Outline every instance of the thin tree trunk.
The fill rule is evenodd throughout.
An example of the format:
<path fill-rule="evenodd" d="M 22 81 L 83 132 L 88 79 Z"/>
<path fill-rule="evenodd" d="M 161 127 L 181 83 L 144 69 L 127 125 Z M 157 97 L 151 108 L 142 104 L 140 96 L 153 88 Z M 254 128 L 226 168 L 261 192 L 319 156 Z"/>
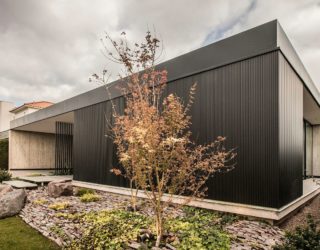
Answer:
<path fill-rule="evenodd" d="M 156 247 L 159 247 L 161 242 L 163 231 L 163 223 L 161 211 L 160 209 L 162 208 L 158 207 L 157 209 L 156 220 L 156 232 L 157 234 Z"/>

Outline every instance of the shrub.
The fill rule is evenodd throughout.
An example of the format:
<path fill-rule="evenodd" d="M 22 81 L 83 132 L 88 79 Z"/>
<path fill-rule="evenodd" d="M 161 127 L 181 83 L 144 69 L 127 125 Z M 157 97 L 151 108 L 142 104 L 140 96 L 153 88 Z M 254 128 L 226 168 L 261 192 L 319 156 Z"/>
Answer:
<path fill-rule="evenodd" d="M 151 223 L 150 219 L 143 215 L 137 213 L 129 212 L 121 210 L 113 210 L 109 211 L 91 212 L 83 217 L 84 223 L 88 225 L 85 230 L 83 235 L 79 241 L 72 244 L 75 249 L 125 249 L 128 242 L 132 240 L 136 240 L 141 228 L 148 228 Z"/>
<path fill-rule="evenodd" d="M 62 210 L 63 210 L 69 207 L 69 203 L 67 202 L 63 202 L 59 203 L 56 203 L 49 205 L 49 208 L 57 211 Z"/>
<path fill-rule="evenodd" d="M 0 140 L 0 170 L 2 169 L 7 170 L 8 168 L 8 143 L 9 145 L 8 139 L 4 139 L 6 140 Z"/>
<path fill-rule="evenodd" d="M 39 200 L 35 200 L 34 199 L 33 204 L 39 205 L 43 205 L 48 203 L 49 202 L 45 199 L 37 199 Z"/>
<path fill-rule="evenodd" d="M 99 195 L 90 193 L 85 193 L 87 194 L 83 194 L 80 198 L 81 202 L 92 202 L 99 201 L 101 197 Z"/>
<path fill-rule="evenodd" d="M 219 221 L 219 217 L 215 213 L 200 209 L 190 208 L 185 208 L 186 216 L 183 218 L 178 218 L 170 220 L 166 223 L 166 230 L 171 233 L 174 233 L 179 240 L 176 240 L 170 243 L 172 245 L 178 249 L 230 249 L 230 239 L 227 233 L 223 231 L 221 227 L 216 223 Z"/>
<path fill-rule="evenodd" d="M 79 188 L 76 193 L 76 196 L 83 196 L 85 194 L 93 194 L 96 192 L 92 189 L 84 188 Z"/>
<path fill-rule="evenodd" d="M 304 227 L 298 227 L 292 232 L 287 232 L 285 241 L 283 245 L 278 245 L 274 247 L 274 249 L 279 250 L 289 250 L 300 249 L 309 250 L 320 249 L 320 230 L 317 230 L 317 222 L 316 224 L 310 214 L 307 217 L 307 225 Z"/>
<path fill-rule="evenodd" d="M 3 181 L 7 181 L 11 179 L 12 175 L 7 171 L 5 170 L 1 170 L 0 168 L 0 183 Z"/>

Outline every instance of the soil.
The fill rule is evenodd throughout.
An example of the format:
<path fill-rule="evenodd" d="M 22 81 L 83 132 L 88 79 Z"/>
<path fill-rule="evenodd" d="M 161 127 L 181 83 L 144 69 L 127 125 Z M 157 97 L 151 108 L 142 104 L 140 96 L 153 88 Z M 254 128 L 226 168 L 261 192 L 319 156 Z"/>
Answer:
<path fill-rule="evenodd" d="M 320 221 L 320 195 L 319 195 L 315 197 L 315 198 L 302 208 L 295 214 L 279 225 L 283 230 L 288 231 L 293 231 L 298 226 L 302 227 L 306 225 L 307 225 L 307 215 L 310 214 L 313 218 L 316 221 Z"/>

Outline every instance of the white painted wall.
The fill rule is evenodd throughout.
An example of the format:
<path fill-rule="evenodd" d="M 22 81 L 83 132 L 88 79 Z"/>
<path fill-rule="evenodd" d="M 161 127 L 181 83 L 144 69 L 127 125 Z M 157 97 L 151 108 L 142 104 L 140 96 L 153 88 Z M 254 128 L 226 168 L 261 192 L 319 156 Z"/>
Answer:
<path fill-rule="evenodd" d="M 10 121 L 13 119 L 14 115 L 8 111 L 12 110 L 15 107 L 13 103 L 10 102 L 0 101 L 0 132 L 7 131 L 5 130 L 9 130 L 10 126 Z"/>
<path fill-rule="evenodd" d="M 14 114 L 14 119 L 16 119 L 31 113 L 38 111 L 39 109 L 32 108 L 28 107 L 29 108 L 26 108 L 21 111 Z"/>

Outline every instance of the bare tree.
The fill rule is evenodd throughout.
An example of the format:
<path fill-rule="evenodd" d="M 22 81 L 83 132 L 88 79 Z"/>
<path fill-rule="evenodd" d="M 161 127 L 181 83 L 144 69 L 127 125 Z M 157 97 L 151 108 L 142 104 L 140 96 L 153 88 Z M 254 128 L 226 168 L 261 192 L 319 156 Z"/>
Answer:
<path fill-rule="evenodd" d="M 105 46 L 107 58 L 123 66 L 123 73 L 120 77 L 126 86 L 121 89 L 126 103 L 126 108 L 122 114 L 116 111 L 116 107 L 112 104 L 113 110 L 114 123 L 111 128 L 114 142 L 117 146 L 117 153 L 121 167 L 114 167 L 113 172 L 118 175 L 122 175 L 130 181 L 132 208 L 136 207 L 137 189 L 143 190 L 149 200 L 154 213 L 154 219 L 157 237 L 156 246 L 160 245 L 165 217 L 164 212 L 169 205 L 173 203 L 175 196 L 183 196 L 185 205 L 194 199 L 204 197 L 207 189 L 206 182 L 214 173 L 221 171 L 230 171 L 234 166 L 232 161 L 236 155 L 233 150 L 226 150 L 224 146 L 225 138 L 220 136 L 211 143 L 204 145 L 198 145 L 191 140 L 190 124 L 192 119 L 188 114 L 193 101 L 196 88 L 195 84 L 190 88 L 189 101 L 185 106 L 181 99 L 173 93 L 165 97 L 163 91 L 167 83 L 167 71 L 155 68 L 160 42 L 149 30 L 142 43 L 129 44 L 124 33 L 118 42 L 114 40 L 109 36 L 105 38 L 110 42 L 113 52 Z M 93 77 L 97 80 L 105 83 L 107 71 L 100 77 L 94 73 Z"/>

